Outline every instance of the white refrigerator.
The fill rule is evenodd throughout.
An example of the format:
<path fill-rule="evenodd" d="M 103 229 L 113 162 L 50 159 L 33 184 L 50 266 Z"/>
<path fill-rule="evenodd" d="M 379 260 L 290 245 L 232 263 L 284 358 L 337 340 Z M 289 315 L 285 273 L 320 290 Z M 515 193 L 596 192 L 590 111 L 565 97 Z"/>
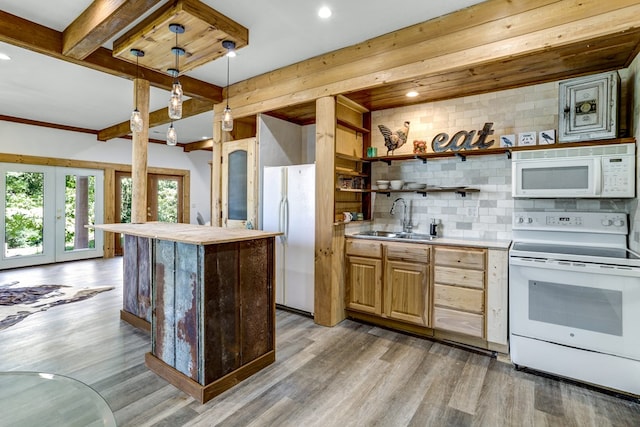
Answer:
<path fill-rule="evenodd" d="M 314 308 L 315 225 L 315 164 L 306 164 L 277 167 L 265 167 L 263 174 L 263 230 L 284 232 L 282 236 L 276 237 L 276 304 L 314 314 Z"/>

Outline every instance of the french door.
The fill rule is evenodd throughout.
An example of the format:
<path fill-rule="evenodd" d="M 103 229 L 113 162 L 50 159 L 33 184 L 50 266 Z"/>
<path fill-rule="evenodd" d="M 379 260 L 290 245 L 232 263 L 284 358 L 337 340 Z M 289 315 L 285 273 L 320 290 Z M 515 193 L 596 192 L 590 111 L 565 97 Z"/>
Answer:
<path fill-rule="evenodd" d="M 183 205 L 183 177 L 179 175 L 149 174 L 147 176 L 147 221 L 154 221 L 178 223 L 188 221 L 184 214 Z M 132 183 L 131 172 L 116 172 L 116 209 L 115 216 L 117 221 L 123 223 L 131 223 L 131 211 Z M 124 239 L 122 235 L 116 233 L 115 250 L 115 255 L 123 255 Z"/>
<path fill-rule="evenodd" d="M 72 260 L 99 257 L 103 256 L 103 238 L 101 230 L 87 229 L 87 225 L 103 222 L 103 170 L 80 169 L 4 163 L 0 165 L 1 180 L 0 187 L 5 196 L 1 203 L 1 212 L 0 231 L 4 237 L 4 244 L 0 254 L 0 269 L 10 268 Z"/>

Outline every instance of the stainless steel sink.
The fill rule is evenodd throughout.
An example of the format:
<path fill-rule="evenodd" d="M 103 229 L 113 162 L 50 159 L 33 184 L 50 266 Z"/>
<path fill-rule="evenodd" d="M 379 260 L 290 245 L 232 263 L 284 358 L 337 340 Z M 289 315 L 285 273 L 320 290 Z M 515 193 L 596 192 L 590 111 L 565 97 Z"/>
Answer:
<path fill-rule="evenodd" d="M 354 236 L 359 237 L 368 237 L 385 239 L 402 240 L 414 240 L 429 241 L 435 239 L 431 236 L 426 234 L 414 233 L 399 232 L 378 230 L 367 230 L 369 231 L 364 231 L 354 234 Z"/>
<path fill-rule="evenodd" d="M 426 234 L 414 233 L 401 233 L 396 236 L 398 238 L 404 239 L 419 240 L 433 240 L 434 238 L 435 237 Z"/>
<path fill-rule="evenodd" d="M 403 233 L 401 233 L 388 231 L 376 230 L 370 230 L 366 231 L 363 231 L 356 234 L 359 235 L 364 236 L 379 237 L 394 238 L 398 236 L 398 235 Z"/>

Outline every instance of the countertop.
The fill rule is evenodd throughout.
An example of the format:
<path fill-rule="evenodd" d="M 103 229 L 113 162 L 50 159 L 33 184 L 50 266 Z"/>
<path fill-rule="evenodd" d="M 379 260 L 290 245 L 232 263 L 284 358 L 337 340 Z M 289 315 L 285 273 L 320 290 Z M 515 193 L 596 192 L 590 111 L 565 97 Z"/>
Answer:
<path fill-rule="evenodd" d="M 360 239 L 368 239 L 374 241 L 386 241 L 401 242 L 413 244 L 444 245 L 456 246 L 475 247 L 493 249 L 505 250 L 509 249 L 511 242 L 510 240 L 491 240 L 464 238 L 436 238 L 432 240 L 417 240 L 397 238 L 390 238 L 366 236 L 354 236 L 359 231 L 355 231 L 352 233 L 345 233 L 345 237 L 352 237 Z"/>
<path fill-rule="evenodd" d="M 271 237 L 283 234 L 279 232 L 269 232 L 258 230 L 252 230 L 237 228 L 227 228 L 199 225 L 179 223 L 149 222 L 141 224 L 120 223 L 108 224 L 97 224 L 93 226 L 94 228 L 110 232 L 146 237 L 191 244 L 203 245 L 218 244 L 232 242 L 252 240 Z"/>

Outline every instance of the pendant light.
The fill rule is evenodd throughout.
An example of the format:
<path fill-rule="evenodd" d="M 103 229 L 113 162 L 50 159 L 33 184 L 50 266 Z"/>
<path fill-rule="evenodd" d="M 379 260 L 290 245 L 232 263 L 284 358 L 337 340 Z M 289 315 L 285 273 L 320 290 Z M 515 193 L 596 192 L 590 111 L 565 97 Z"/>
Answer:
<path fill-rule="evenodd" d="M 138 90 L 135 84 L 134 87 L 135 107 L 131 115 L 130 122 L 130 130 L 133 132 L 140 132 L 143 130 L 144 124 L 140 111 L 138 109 L 137 99 L 137 94 Z M 140 78 L 139 77 L 138 73 L 139 67 L 139 58 L 144 56 L 144 51 L 137 49 L 131 49 L 130 52 L 132 55 L 136 56 L 136 79 Z"/>
<path fill-rule="evenodd" d="M 174 77 L 174 82 L 172 86 L 171 94 L 168 106 L 169 119 L 178 120 L 182 118 L 182 99 L 183 91 L 180 83 L 178 79 L 179 73 L 179 56 L 185 55 L 185 50 L 178 46 L 178 34 L 181 34 L 185 32 L 185 27 L 179 24 L 173 23 L 169 25 L 170 31 L 176 34 L 176 45 L 170 50 L 175 56 L 175 68 L 171 68 L 167 71 Z"/>
<path fill-rule="evenodd" d="M 223 112 L 222 123 L 222 130 L 229 132 L 233 130 L 233 115 L 228 103 L 229 97 L 229 67 L 230 57 L 234 51 L 236 45 L 234 41 L 228 40 L 222 41 L 222 46 L 227 49 L 227 86 L 226 90 L 227 94 L 227 102 L 226 107 Z"/>
<path fill-rule="evenodd" d="M 177 145 L 177 134 L 176 130 L 173 125 L 173 121 L 171 121 L 170 126 L 167 131 L 166 140 L 166 144 L 170 146 L 174 146 Z"/>

